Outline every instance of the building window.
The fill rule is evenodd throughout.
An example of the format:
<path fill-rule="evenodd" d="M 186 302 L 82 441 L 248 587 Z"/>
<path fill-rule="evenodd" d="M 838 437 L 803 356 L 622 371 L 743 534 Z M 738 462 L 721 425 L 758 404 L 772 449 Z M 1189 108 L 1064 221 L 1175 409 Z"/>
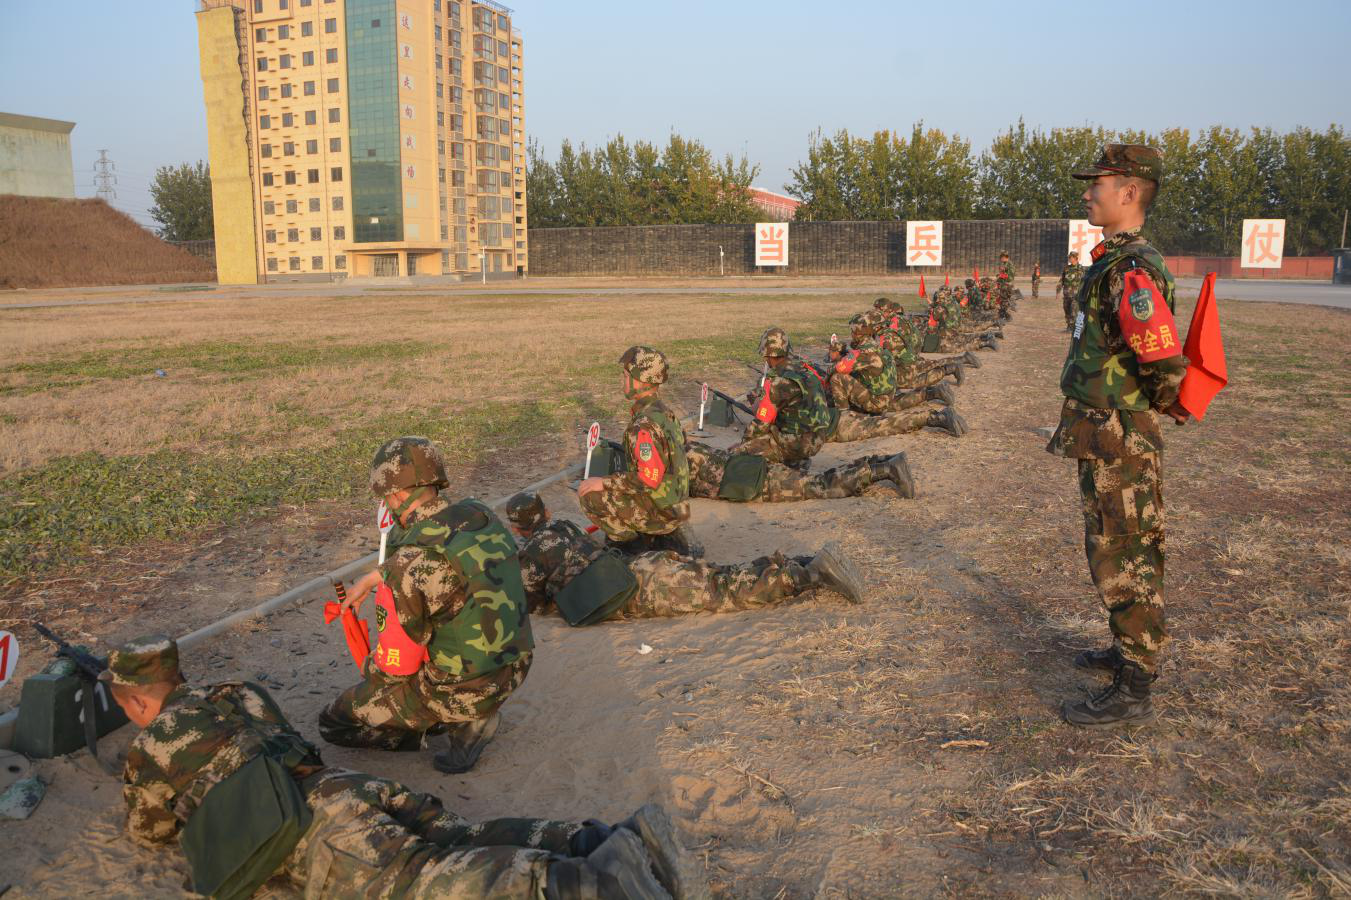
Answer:
<path fill-rule="evenodd" d="M 505 31 L 509 29 L 509 19 L 504 15 L 500 15 L 497 17 L 498 23 L 498 28 Z M 283 8 L 285 5 L 285 0 L 283 0 Z"/>
<path fill-rule="evenodd" d="M 313 256 L 311 260 L 311 269 L 314 271 L 320 271 L 323 267 L 323 258 L 320 256 Z"/>
<path fill-rule="evenodd" d="M 334 259 L 334 268 L 340 270 L 345 270 L 346 266 L 346 259 L 345 255 L 337 255 Z"/>
<path fill-rule="evenodd" d="M 263 13 L 263 0 L 254 0 L 254 9 L 255 13 Z"/>
<path fill-rule="evenodd" d="M 337 123 L 341 121 L 340 112 L 340 108 L 330 108 L 328 111 L 328 123 Z"/>
<path fill-rule="evenodd" d="M 462 76 L 462 61 L 457 57 L 452 57 L 449 62 L 448 69 L 450 73 L 455 76 Z"/>
<path fill-rule="evenodd" d="M 274 272 L 278 271 L 278 260 L 275 258 L 267 258 L 267 271 Z"/>
<path fill-rule="evenodd" d="M 299 5 L 301 7 L 308 7 L 312 5 L 312 0 L 300 0 Z"/>
<path fill-rule="evenodd" d="M 257 28 L 255 34 L 255 38 L 257 42 L 267 42 L 267 28 Z"/>
<path fill-rule="evenodd" d="M 438 139 L 438 155 L 443 156 L 445 155 L 445 141 L 441 139 Z"/>
<path fill-rule="evenodd" d="M 443 32 L 442 27 L 439 23 L 434 26 L 434 39 L 439 43 L 442 39 Z M 439 69 L 439 63 L 438 66 Z"/>
<path fill-rule="evenodd" d="M 290 29 L 289 25 L 282 25 L 278 26 L 278 39 L 289 39 L 290 35 Z"/>
<path fill-rule="evenodd" d="M 272 186 L 274 183 L 274 177 L 272 172 L 264 172 L 262 178 L 262 182 L 264 186 Z"/>
<path fill-rule="evenodd" d="M 333 228 L 333 240 L 345 240 L 345 226 L 337 226 Z"/>
<path fill-rule="evenodd" d="M 287 9 L 289 5 L 289 0 L 279 0 L 279 8 L 283 10 Z"/>
<path fill-rule="evenodd" d="M 269 99 L 269 87 L 266 85 L 261 85 L 258 89 L 258 98 L 262 101 Z"/>
<path fill-rule="evenodd" d="M 271 158 L 271 149 L 272 149 L 270 144 L 265 143 L 260 145 L 260 149 L 261 157 L 266 158 Z"/>
<path fill-rule="evenodd" d="M 317 112 L 314 110 L 306 110 L 304 114 L 304 120 L 306 125 L 313 125 L 317 124 Z"/>
<path fill-rule="evenodd" d="M 319 171 L 316 167 L 315 169 L 309 169 L 307 174 L 308 176 L 308 183 L 319 183 Z"/>
<path fill-rule="evenodd" d="M 297 182 L 296 172 L 292 171 L 286 171 L 284 174 L 284 182 L 288 185 L 295 185 Z"/>
<path fill-rule="evenodd" d="M 299 230 L 296 228 L 290 228 L 287 232 L 287 240 L 292 243 L 299 242 Z"/>
<path fill-rule="evenodd" d="M 371 20 L 371 28 L 373 29 L 381 27 L 381 21 L 379 18 Z"/>
<path fill-rule="evenodd" d="M 337 48 L 326 48 L 326 63 L 338 63 L 338 52 Z"/>
<path fill-rule="evenodd" d="M 337 137 L 334 137 L 329 139 L 329 151 L 334 153 L 341 152 L 341 138 Z"/>
<path fill-rule="evenodd" d="M 308 37 L 313 35 L 313 23 L 308 21 L 301 23 L 301 37 Z"/>
<path fill-rule="evenodd" d="M 282 114 L 282 127 L 287 128 L 293 127 L 294 123 L 294 117 L 292 113 L 287 112 Z"/>
<path fill-rule="evenodd" d="M 297 256 L 291 256 L 288 261 L 290 271 L 299 271 L 300 267 L 300 258 Z"/>
<path fill-rule="evenodd" d="M 334 182 L 341 182 L 343 179 L 343 171 L 342 167 L 332 167 L 331 169 L 330 180 Z"/>
<path fill-rule="evenodd" d="M 342 211 L 344 208 L 344 203 L 343 198 L 341 195 L 332 197 L 332 211 Z"/>
<path fill-rule="evenodd" d="M 438 127 L 444 127 L 444 113 L 438 110 L 437 115 L 437 123 Z"/>
<path fill-rule="evenodd" d="M 444 168 L 438 168 L 438 181 L 442 183 L 446 182 L 445 181 L 446 171 Z"/>
<path fill-rule="evenodd" d="M 305 81 L 303 84 L 303 94 L 306 96 L 313 96 L 316 92 L 316 82 L 312 81 Z"/>
<path fill-rule="evenodd" d="M 448 239 L 448 226 L 443 224 L 440 227 L 440 239 L 444 241 Z"/>
<path fill-rule="evenodd" d="M 265 243 L 276 243 L 276 231 L 273 229 L 269 229 L 265 231 Z"/>
<path fill-rule="evenodd" d="M 295 147 L 294 142 L 283 142 L 283 156 L 293 156 L 295 152 Z"/>
<path fill-rule="evenodd" d="M 302 54 L 302 66 L 311 66 L 315 64 L 315 57 L 313 51 L 304 51 Z"/>
<path fill-rule="evenodd" d="M 325 19 L 324 26 L 325 33 L 337 33 L 337 18 L 329 18 Z"/>
<path fill-rule="evenodd" d="M 339 78 L 331 78 L 327 80 L 327 93 L 337 93 L 339 90 Z"/>
<path fill-rule="evenodd" d="M 465 172 L 457 170 L 451 172 L 451 183 L 452 187 L 463 187 L 465 184 Z"/>
<path fill-rule="evenodd" d="M 298 201 L 293 199 L 286 200 L 286 212 L 289 214 L 294 214 L 298 212 Z"/>
<path fill-rule="evenodd" d="M 275 203 L 272 201 L 264 201 L 264 215 L 271 215 L 275 214 Z"/>
<path fill-rule="evenodd" d="M 283 69 L 287 69 L 291 67 L 291 56 L 288 54 L 281 54 L 279 57 L 279 68 Z"/>
<path fill-rule="evenodd" d="M 292 86 L 289 82 L 281 84 L 280 96 L 283 98 L 291 98 L 293 90 Z"/>
<path fill-rule="evenodd" d="M 317 139 L 311 139 L 306 141 L 306 154 L 318 154 L 318 143 Z"/>
<path fill-rule="evenodd" d="M 319 227 L 312 227 L 310 230 L 310 241 L 322 241 L 322 229 Z"/>
<path fill-rule="evenodd" d="M 267 71 L 268 67 L 267 58 L 265 57 L 259 57 L 257 60 L 257 71 Z"/>

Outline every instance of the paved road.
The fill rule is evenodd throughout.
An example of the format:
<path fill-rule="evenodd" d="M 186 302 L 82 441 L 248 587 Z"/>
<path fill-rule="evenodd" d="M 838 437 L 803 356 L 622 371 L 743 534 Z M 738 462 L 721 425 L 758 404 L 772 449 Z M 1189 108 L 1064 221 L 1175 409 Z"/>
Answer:
<path fill-rule="evenodd" d="M 613 287 L 586 286 L 572 287 L 533 287 L 514 282 L 501 282 L 485 286 L 460 284 L 444 285 L 412 284 L 393 286 L 373 284 L 289 284 L 173 291 L 162 288 L 130 289 L 124 288 L 61 292 L 85 296 L 118 290 L 125 294 L 95 299 L 46 299 L 29 302 L 0 303 L 0 311 L 82 306 L 242 299 L 266 296 L 303 298 L 370 295 L 376 297 L 388 293 L 451 296 L 533 296 L 684 295 L 816 295 L 869 292 L 890 280 L 841 280 L 838 285 L 794 285 L 777 280 L 753 284 L 680 286 L 667 283 Z M 1305 304 L 1351 309 L 1351 285 L 1336 285 L 1320 282 L 1231 279 L 1217 280 L 1216 294 L 1222 299 Z M 1178 286 L 1184 296 L 1194 295 L 1199 289 L 1201 278 L 1178 278 Z M 906 281 L 902 292 L 910 293 L 915 289 Z"/>

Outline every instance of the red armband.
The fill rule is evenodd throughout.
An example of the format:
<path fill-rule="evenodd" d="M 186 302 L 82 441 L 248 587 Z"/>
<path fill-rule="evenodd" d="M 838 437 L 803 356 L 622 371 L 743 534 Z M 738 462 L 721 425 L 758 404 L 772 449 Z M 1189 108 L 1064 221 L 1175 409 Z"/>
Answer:
<path fill-rule="evenodd" d="M 1118 312 L 1118 318 L 1123 337 L 1140 362 L 1151 362 L 1179 355 L 1181 351 L 1176 325 L 1172 314 L 1149 274 L 1141 268 L 1135 268 L 1125 273 L 1122 297 Z"/>
<path fill-rule="evenodd" d="M 634 443 L 633 452 L 636 473 L 639 479 L 645 486 L 654 489 L 660 485 L 664 477 L 666 467 L 660 453 L 656 447 L 652 433 L 646 429 L 640 429 Z"/>
<path fill-rule="evenodd" d="M 835 370 L 842 374 L 847 374 L 851 373 L 855 365 L 858 355 L 858 350 L 852 350 L 844 356 L 836 363 Z"/>
<path fill-rule="evenodd" d="M 770 398 L 770 383 L 768 377 L 762 381 L 763 395 L 756 408 L 755 413 L 756 419 L 764 424 L 771 424 L 777 418 L 777 408 Z"/>

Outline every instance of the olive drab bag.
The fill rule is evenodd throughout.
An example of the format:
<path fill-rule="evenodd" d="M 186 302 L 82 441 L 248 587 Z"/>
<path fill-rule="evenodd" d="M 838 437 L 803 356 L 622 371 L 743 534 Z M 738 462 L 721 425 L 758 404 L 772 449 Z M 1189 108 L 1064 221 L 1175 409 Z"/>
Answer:
<path fill-rule="evenodd" d="M 608 618 L 625 605 L 638 592 L 639 584 L 631 569 L 617 552 L 607 550 L 601 554 L 558 592 L 554 599 L 561 615 L 568 624 L 575 627 L 595 624 Z"/>
<path fill-rule="evenodd" d="M 451 620 L 437 622 L 427 647 L 430 663 L 461 680 L 473 679 L 511 664 L 534 647 L 516 543 L 499 518 L 482 502 L 467 497 L 434 516 L 412 524 L 393 544 L 397 547 L 416 545 L 447 562 L 465 584 L 466 603 Z M 470 524 L 482 520 L 486 523 L 474 529 Z"/>
<path fill-rule="evenodd" d="M 761 494 L 767 477 L 768 465 L 764 457 L 755 454 L 737 453 L 731 455 L 727 463 L 718 490 L 719 499 L 741 502 L 753 500 Z"/>
<path fill-rule="evenodd" d="M 193 890 L 206 896 L 228 900 L 250 897 L 287 859 L 311 824 L 313 814 L 287 766 L 262 753 L 207 791 L 179 835 L 179 843 L 191 869 Z"/>

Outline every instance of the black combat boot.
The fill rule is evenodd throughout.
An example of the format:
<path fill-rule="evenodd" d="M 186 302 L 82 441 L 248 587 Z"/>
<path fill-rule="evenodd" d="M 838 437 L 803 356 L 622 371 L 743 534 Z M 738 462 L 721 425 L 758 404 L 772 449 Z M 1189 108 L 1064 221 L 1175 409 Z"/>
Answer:
<path fill-rule="evenodd" d="M 1154 676 L 1132 662 L 1125 662 L 1117 669 L 1111 685 L 1086 700 L 1075 703 L 1065 702 L 1062 710 L 1065 721 L 1072 725 L 1088 728 L 1107 728 L 1147 721 L 1153 718 L 1154 712 L 1150 695 Z"/>
<path fill-rule="evenodd" d="M 1096 669 L 1115 673 L 1126 661 L 1117 646 L 1115 644 L 1105 649 L 1092 649 L 1081 651 L 1074 659 L 1073 664 L 1077 667 L 1092 670 Z"/>
<path fill-rule="evenodd" d="M 963 362 L 959 361 L 954 361 L 944 364 L 942 370 L 945 375 L 951 375 L 954 379 L 955 384 L 959 386 L 964 383 L 965 375 L 965 368 Z"/>
<path fill-rule="evenodd" d="M 872 483 L 887 482 L 893 484 L 898 495 L 906 499 L 913 499 L 916 494 L 915 482 L 904 451 L 889 457 L 870 457 L 868 461 L 872 474 Z"/>
<path fill-rule="evenodd" d="M 855 603 L 861 602 L 863 593 L 863 581 L 853 564 L 844 554 L 838 543 L 829 541 L 806 566 L 814 586 L 823 586 L 838 592 L 848 600 Z"/>
<path fill-rule="evenodd" d="M 979 348 L 997 351 L 999 348 L 999 340 L 993 335 L 986 335 L 981 338 Z"/>
<path fill-rule="evenodd" d="M 489 717 L 457 725 L 450 728 L 447 734 L 448 748 L 445 752 L 437 754 L 433 757 L 433 765 L 436 770 L 449 774 L 459 774 L 470 771 L 474 766 L 485 748 L 492 740 L 500 722 L 500 715 L 495 710 Z"/>
<path fill-rule="evenodd" d="M 959 437 L 965 434 L 968 429 L 964 419 L 951 406 L 942 409 L 931 411 L 926 425 L 942 429 L 955 437 Z"/>
<path fill-rule="evenodd" d="M 955 394 L 951 386 L 945 382 L 940 382 L 936 384 L 927 386 L 924 391 L 923 397 L 924 401 L 934 401 L 939 402 L 947 406 L 951 406 L 955 401 Z"/>
<path fill-rule="evenodd" d="M 662 535 L 651 536 L 649 543 L 650 548 L 654 550 L 669 550 L 686 557 L 697 559 L 704 557 L 704 547 L 695 536 L 693 531 L 687 523 L 682 523 L 675 531 Z"/>
<path fill-rule="evenodd" d="M 963 354 L 962 359 L 963 363 L 971 368 L 976 369 L 980 368 L 982 364 L 978 356 L 973 351 L 969 350 Z"/>
<path fill-rule="evenodd" d="M 657 804 L 647 804 L 638 810 L 629 818 L 615 825 L 615 829 L 627 829 L 640 837 L 646 850 L 657 879 L 675 900 L 705 900 L 710 897 L 709 888 L 701 868 L 680 843 L 674 826 L 666 812 Z"/>
<path fill-rule="evenodd" d="M 653 874 L 653 864 L 640 837 L 631 831 L 615 827 L 598 847 L 584 857 L 555 858 L 548 862 L 543 893 L 546 900 L 671 900 L 671 895 Z"/>

